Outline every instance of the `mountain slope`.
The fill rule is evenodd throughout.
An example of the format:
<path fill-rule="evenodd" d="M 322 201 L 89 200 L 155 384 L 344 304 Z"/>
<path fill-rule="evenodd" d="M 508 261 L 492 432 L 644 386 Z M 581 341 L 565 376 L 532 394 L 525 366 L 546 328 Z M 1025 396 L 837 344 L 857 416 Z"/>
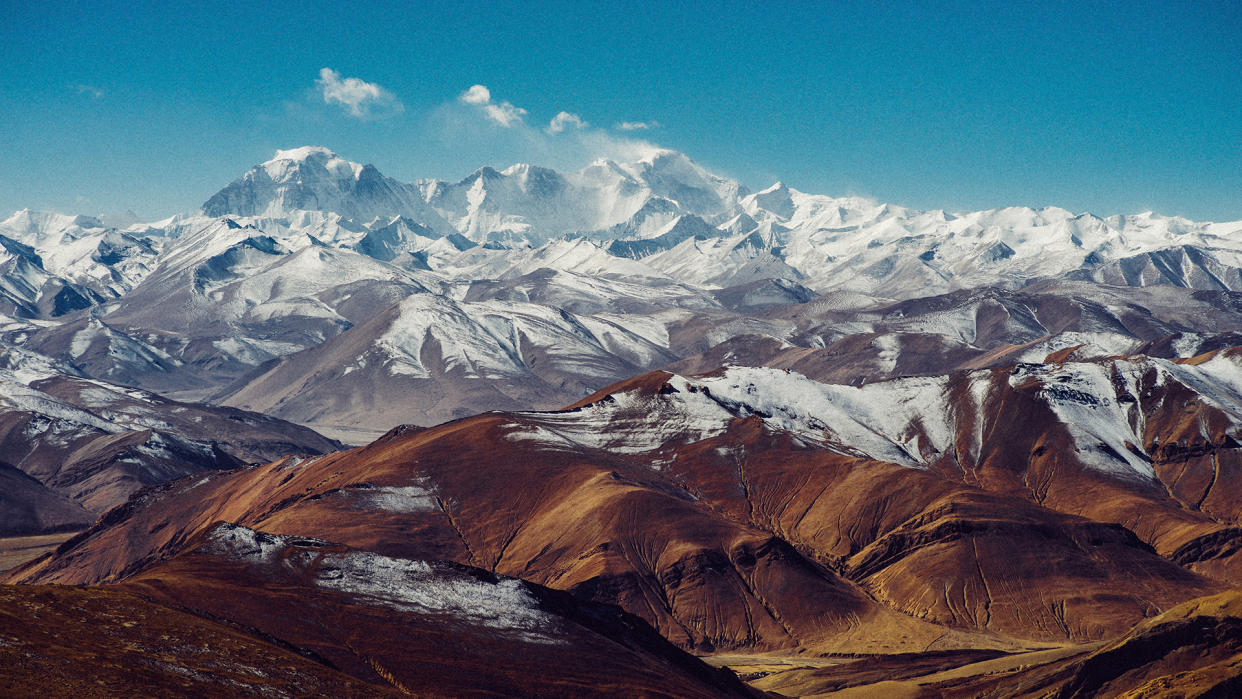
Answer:
<path fill-rule="evenodd" d="M 329 431 L 361 425 L 373 431 L 400 422 L 430 424 L 474 413 L 483 406 L 501 409 L 557 406 L 576 400 L 597 387 L 670 361 L 675 356 L 649 338 L 651 324 L 621 316 L 578 316 L 541 305 L 490 301 L 458 302 L 433 294 L 413 294 L 373 318 L 310 350 L 286 357 L 233 393 L 216 397 L 220 402 L 276 415 Z"/>
<path fill-rule="evenodd" d="M 1107 639 L 1173 603 L 1222 588 L 1160 556 L 1124 527 L 1068 515 L 1015 494 L 991 492 L 912 461 L 919 439 L 874 446 L 897 461 L 876 460 L 841 445 L 815 411 L 794 413 L 769 401 L 793 395 L 786 388 L 731 384 L 736 378 L 687 378 L 656 373 L 600 394 L 565 412 L 483 415 L 425 430 L 396 431 L 364 449 L 308 461 L 286 461 L 147 492 L 49 559 L 13 573 L 14 581 L 80 583 L 122 580 L 222 517 L 274 533 L 327 537 L 385 555 L 449 559 L 571 591 L 580 597 L 619 604 L 683 647 L 717 649 L 890 652 L 947 648 L 1015 648 L 1036 643 Z"/>
<path fill-rule="evenodd" d="M 340 446 L 306 428 L 241 410 L 175 402 L 141 391 L 44 369 L 38 372 L 28 365 L 22 373 L 0 370 L 0 473 L 9 484 L 0 513 L 0 535 L 48 531 L 88 525 L 97 515 L 123 502 L 139 488 L 184 476 L 273 458 L 290 453 L 325 453 Z"/>
<path fill-rule="evenodd" d="M 711 669 L 667 643 L 639 621 L 614 608 L 586 604 L 564 594 L 458 565 L 381 557 L 315 539 L 274 536 L 223 523 L 186 544 L 181 551 L 121 585 L 71 590 L 45 586 L 0 587 L 0 612 L 7 634 L 0 654 L 25 652 L 22 660 L 4 664 L 0 680 L 11 689 L 31 687 L 30 667 L 55 668 L 53 683 L 66 691 L 99 680 L 110 692 L 197 689 L 211 694 L 250 695 L 322 693 L 353 696 L 490 693 L 509 695 L 571 695 L 587 690 L 610 696 L 747 696 L 752 694 L 728 672 Z"/>

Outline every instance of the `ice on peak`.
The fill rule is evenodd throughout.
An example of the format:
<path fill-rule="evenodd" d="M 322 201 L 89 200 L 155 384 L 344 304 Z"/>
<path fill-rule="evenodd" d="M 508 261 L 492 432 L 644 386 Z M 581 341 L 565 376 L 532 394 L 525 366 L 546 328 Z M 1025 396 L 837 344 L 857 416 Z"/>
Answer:
<path fill-rule="evenodd" d="M 252 179 L 258 173 L 265 174 L 268 179 L 278 183 L 286 184 L 295 180 L 300 187 L 303 177 L 322 169 L 327 172 L 331 178 L 357 180 L 365 168 L 360 164 L 345 160 L 332 151 L 322 146 L 304 146 L 297 148 L 277 151 L 272 159 L 255 167 L 244 179 Z"/>
<path fill-rule="evenodd" d="M 613 159 L 606 157 L 601 157 L 593 161 L 588 167 L 588 169 L 597 167 L 611 169 L 619 169 L 618 163 Z"/>
<path fill-rule="evenodd" d="M 286 160 L 297 161 L 304 161 L 314 158 L 335 159 L 340 158 L 336 153 L 325 147 L 321 146 L 303 146 L 298 148 L 278 150 L 269 162 Z"/>
<path fill-rule="evenodd" d="M 621 169 L 632 176 L 638 173 L 654 171 L 680 170 L 686 168 L 698 168 L 689 157 L 681 152 L 644 143 L 637 143 L 629 146 L 626 152 L 620 154 L 614 160 Z"/>
<path fill-rule="evenodd" d="M 1041 207 L 1039 211 L 1044 214 L 1055 216 L 1056 220 L 1067 219 L 1071 219 L 1075 217 L 1074 213 L 1061 207 L 1053 205 L 1046 205 L 1048 206 Z"/>
<path fill-rule="evenodd" d="M 502 173 L 491 166 L 485 165 L 477 169 L 461 181 L 461 184 L 470 183 L 480 179 L 496 179 L 500 178 Z"/>
<path fill-rule="evenodd" d="M 612 158 L 599 158 L 583 169 L 578 174 L 585 177 L 604 178 L 609 181 L 613 181 L 617 176 L 623 181 L 634 181 L 634 175 L 630 168 L 625 167 Z"/>
<path fill-rule="evenodd" d="M 744 208 L 748 209 L 751 214 L 760 215 L 759 208 L 787 220 L 793 217 L 798 210 L 794 200 L 795 191 L 779 181 L 769 187 L 748 197 L 743 203 Z"/>

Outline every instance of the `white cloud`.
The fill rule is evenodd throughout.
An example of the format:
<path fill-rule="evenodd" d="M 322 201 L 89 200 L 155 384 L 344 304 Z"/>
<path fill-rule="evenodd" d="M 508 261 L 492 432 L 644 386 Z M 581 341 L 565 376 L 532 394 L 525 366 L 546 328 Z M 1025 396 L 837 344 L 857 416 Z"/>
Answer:
<path fill-rule="evenodd" d="M 569 110 L 552 109 L 550 121 L 542 115 L 533 119 L 525 110 L 498 98 L 486 85 L 475 84 L 429 112 L 427 124 L 436 147 L 452 153 L 454 161 L 483 162 L 500 167 L 516 162 L 531 163 L 563 170 L 576 170 L 603 157 L 620 162 L 632 162 L 648 157 L 661 148 L 631 133 L 617 131 L 611 126 L 598 127 Z"/>
<path fill-rule="evenodd" d="M 622 162 L 632 162 L 650 157 L 657 152 L 663 150 L 660 146 L 642 139 L 618 135 L 602 129 L 589 129 L 581 131 L 576 135 L 583 151 L 590 155 L 591 159 L 607 158 Z"/>
<path fill-rule="evenodd" d="M 526 110 L 515 106 L 508 101 L 492 102 L 490 90 L 486 86 L 477 84 L 472 86 L 458 97 L 461 102 L 481 107 L 489 119 L 502 126 L 508 128 L 522 122 L 522 117 L 527 114 Z"/>
<path fill-rule="evenodd" d="M 485 86 L 477 84 L 472 86 L 461 95 L 459 99 L 463 102 L 469 104 L 482 105 L 489 104 L 491 100 L 490 90 Z"/>
<path fill-rule="evenodd" d="M 550 121 L 546 131 L 550 134 L 557 134 L 562 132 L 569 128 L 581 129 L 590 125 L 577 115 L 565 111 L 561 111 Z"/>
<path fill-rule="evenodd" d="M 507 127 L 521 121 L 521 117 L 527 113 L 526 110 L 515 106 L 506 101 L 498 104 L 494 104 L 486 105 L 485 110 L 487 114 L 492 120 L 501 125 Z"/>
<path fill-rule="evenodd" d="M 615 125 L 615 128 L 625 131 L 646 130 L 656 128 L 659 126 L 658 122 L 624 121 Z"/>
<path fill-rule="evenodd" d="M 391 92 L 374 83 L 369 83 L 357 77 L 342 78 L 338 72 L 326 67 L 321 69 L 319 79 L 315 82 L 322 92 L 325 103 L 342 105 L 352 117 L 363 119 L 385 118 L 404 111 L 404 106 Z"/>
<path fill-rule="evenodd" d="M 93 86 L 85 84 L 74 84 L 69 86 L 73 90 L 80 94 L 87 94 L 93 99 L 100 99 L 105 96 L 105 92 L 103 89 Z"/>

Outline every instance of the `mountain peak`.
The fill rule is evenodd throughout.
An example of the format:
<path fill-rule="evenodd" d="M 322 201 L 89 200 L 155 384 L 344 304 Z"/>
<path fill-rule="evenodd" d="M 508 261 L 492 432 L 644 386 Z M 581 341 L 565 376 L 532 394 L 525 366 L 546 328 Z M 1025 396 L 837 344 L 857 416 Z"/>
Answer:
<path fill-rule="evenodd" d="M 388 215 L 402 211 L 400 204 L 378 210 L 366 203 L 353 200 L 362 194 L 382 190 L 385 179 L 371 166 L 365 166 L 342 158 L 328 148 L 320 146 L 303 146 L 298 148 L 277 150 L 272 159 L 255 166 L 240 178 L 215 194 L 203 205 L 202 212 L 211 217 L 226 215 L 282 217 L 295 210 L 332 211 L 345 217 L 361 221 L 370 220 L 380 213 Z"/>
<path fill-rule="evenodd" d="M 469 185 L 481 180 L 487 181 L 490 180 L 497 180 L 502 178 L 502 173 L 490 166 L 482 166 L 461 180 L 457 185 Z"/>
<path fill-rule="evenodd" d="M 744 205 L 752 215 L 759 209 L 763 209 L 784 219 L 789 219 L 796 212 L 796 207 L 793 201 L 792 191 L 783 182 L 779 181 L 769 187 L 750 196 L 748 202 Z"/>
<path fill-rule="evenodd" d="M 341 179 L 357 179 L 364 168 L 362 165 L 342 158 L 328 148 L 320 146 L 303 146 L 297 148 L 277 151 L 272 159 L 255 167 L 247 176 L 261 172 L 274 181 L 281 181 L 299 177 L 310 171 L 320 171 L 329 173 L 331 177 Z"/>

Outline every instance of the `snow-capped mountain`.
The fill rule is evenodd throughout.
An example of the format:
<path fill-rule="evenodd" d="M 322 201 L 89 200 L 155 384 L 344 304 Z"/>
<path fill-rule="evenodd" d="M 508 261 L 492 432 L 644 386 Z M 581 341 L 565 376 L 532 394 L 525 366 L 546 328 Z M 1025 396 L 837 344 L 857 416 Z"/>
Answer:
<path fill-rule="evenodd" d="M 141 225 L 130 215 L 106 220 L 100 217 L 70 216 L 21 210 L 0 222 L 0 266 L 4 271 L 0 284 L 0 294 L 9 312 L 27 318 L 60 316 L 119 297 L 130 290 L 149 272 L 165 241 L 164 231 Z"/>
<path fill-rule="evenodd" d="M 160 264 L 190 248 L 181 244 L 162 251 L 169 238 L 193 238 L 201 249 L 212 238 L 229 239 L 222 227 L 252 227 L 292 252 L 310 245 L 351 249 L 381 261 L 475 281 L 490 257 L 508 259 L 513 248 L 528 249 L 541 266 L 572 271 L 560 257 L 564 239 L 587 238 L 601 242 L 591 273 L 673 278 L 705 288 L 722 288 L 761 279 L 787 279 L 822 293 L 839 289 L 898 299 L 988 285 L 1015 287 L 1035 278 L 1062 277 L 1133 286 L 1166 285 L 1204 289 L 1236 289 L 1242 286 L 1242 223 L 1201 223 L 1149 213 L 1104 219 L 1051 207 L 1036 210 L 1022 207 L 975 212 L 917 211 L 855 197 L 838 198 L 802 193 L 780 183 L 752 195 L 741 184 L 709 173 L 678 152 L 657 150 L 633 164 L 599 161 L 578 172 L 564 173 L 525 164 L 499 171 L 484 167 L 457 183 L 435 180 L 401 183 L 319 146 L 280 151 L 207 200 L 200 212 L 151 223 L 21 211 L 0 223 L 7 257 L 24 257 L 45 276 L 91 289 L 94 303 L 125 294 Z M 15 269 L 10 276 L 35 273 Z"/>
<path fill-rule="evenodd" d="M 296 211 L 315 211 L 332 212 L 353 220 L 368 221 L 378 217 L 405 215 L 442 226 L 414 186 L 398 182 L 382 175 L 373 167 L 347 161 L 323 147 L 304 147 L 278 151 L 272 159 L 254 168 L 206 201 L 202 208 L 204 214 L 213 217 L 232 215 L 283 218 Z"/>
<path fill-rule="evenodd" d="M 339 434 L 342 428 L 389 422 L 432 424 L 473 414 L 483 405 L 496 409 L 567 404 L 610 382 L 674 360 L 663 325 L 640 316 L 609 314 L 580 315 L 539 304 L 510 301 L 459 301 L 428 293 L 416 293 L 314 348 L 286 356 L 265 371 L 249 378 L 241 389 L 213 397 L 218 401 L 287 418 Z"/>
<path fill-rule="evenodd" d="M 439 237 L 455 231 L 476 242 L 498 239 L 542 240 L 599 231 L 627 223 L 641 213 L 641 224 L 654 209 L 714 216 L 731 210 L 745 190 L 741 185 L 703 170 L 681 153 L 658 150 L 644 160 L 622 165 L 605 159 L 571 175 L 527 164 L 518 164 L 501 171 L 485 166 L 458 182 L 423 180 L 407 184 L 383 176 L 372 166 L 351 162 L 320 146 L 278 151 L 272 159 L 259 165 L 209 199 L 201 209 L 210 218 L 230 215 L 294 221 L 301 211 L 330 212 L 359 223 L 406 218 Z M 649 222 L 635 230 L 650 230 Z"/>
<path fill-rule="evenodd" d="M 372 385 L 391 397 L 330 426 L 354 429 L 378 416 L 424 423 L 498 406 L 555 408 L 612 381 L 681 360 L 698 367 L 729 357 L 798 365 L 822 380 L 869 380 L 908 373 L 930 374 L 1047 356 L 1072 346 L 1080 359 L 1141 350 L 1171 357 L 1221 345 L 1238 311 L 1232 291 L 1242 289 L 1242 223 L 1201 223 L 1149 214 L 1103 218 L 1052 208 L 1014 208 L 962 213 L 918 211 L 858 198 L 806 194 L 780 183 L 754 193 L 673 151 L 654 149 L 635 162 L 599 161 L 569 174 L 526 164 L 478 170 L 457 183 L 428 179 L 405 184 L 318 146 L 281 150 L 208 199 L 201 210 L 159 221 L 18 212 L 1 223 L 0 343 L 54 357 L 84 375 L 191 399 L 230 400 L 312 422 L 332 412 L 305 401 L 340 383 L 334 406 Z M 391 414 L 381 407 L 400 401 L 408 381 L 418 381 L 424 400 Z M 1128 307 L 1117 288 L 1149 287 Z M 467 390 L 458 381 L 487 383 L 487 389 Z M 371 436 L 392 425 L 366 425 Z"/>
<path fill-rule="evenodd" d="M 669 376 L 662 392 L 651 396 L 635 390 L 613 392 L 572 412 L 527 415 L 527 419 L 540 428 L 521 438 L 545 441 L 549 448 L 569 446 L 604 449 L 616 453 L 644 453 L 672 449 L 683 441 L 697 442 L 724 434 L 735 419 L 756 416 L 769 427 L 835 452 L 918 469 L 971 470 L 981 468 L 993 450 L 1008 449 L 1015 439 L 1004 404 L 1023 401 L 1027 420 L 1022 430 L 1048 429 L 1046 440 L 1069 439 L 1073 456 L 1061 456 L 1063 463 L 1143 482 L 1157 478 L 1152 462 L 1202 444 L 1242 444 L 1242 357 L 1233 350 L 1194 362 L 1144 358 L 1018 365 L 1013 369 L 960 372 L 939 376 L 892 379 L 859 386 L 821 383 L 787 370 L 733 366 L 700 376 Z M 1169 394 L 1194 394 L 1195 400 L 1173 407 Z M 1177 411 L 1196 415 L 1189 425 Z M 1024 438 L 1039 441 L 1033 433 Z"/>
<path fill-rule="evenodd" d="M 457 183 L 427 179 L 406 185 L 381 176 L 372 167 L 350 162 L 325 149 L 309 147 L 280 152 L 208 200 L 202 211 L 209 216 L 235 215 L 271 219 L 264 231 L 281 225 L 308 229 L 307 211 L 338 215 L 391 259 L 401 248 L 416 254 L 426 241 L 456 232 L 474 243 L 493 241 L 541 246 L 569 236 L 603 240 L 614 257 L 640 261 L 660 272 L 701 285 L 724 287 L 760 278 L 788 278 L 820 291 L 847 289 L 896 298 L 994 284 L 1014 286 L 1034 278 L 1062 276 L 1135 286 L 1159 284 L 1207 289 L 1242 289 L 1242 244 L 1238 243 L 1242 222 L 1210 224 L 1148 213 L 1104 219 L 1053 207 L 1034 209 L 1022 207 L 952 214 L 942 211 L 917 211 L 855 197 L 838 198 L 802 193 L 780 183 L 752 195 L 741 184 L 709 173 L 680 153 L 660 150 L 635 163 L 598 162 L 568 175 L 522 163 L 500 171 L 484 167 Z M 408 233 L 377 242 L 400 216 Z M 442 258 L 433 268 L 454 272 L 452 260 Z M 332 243 L 340 237 L 317 236 Z"/>

